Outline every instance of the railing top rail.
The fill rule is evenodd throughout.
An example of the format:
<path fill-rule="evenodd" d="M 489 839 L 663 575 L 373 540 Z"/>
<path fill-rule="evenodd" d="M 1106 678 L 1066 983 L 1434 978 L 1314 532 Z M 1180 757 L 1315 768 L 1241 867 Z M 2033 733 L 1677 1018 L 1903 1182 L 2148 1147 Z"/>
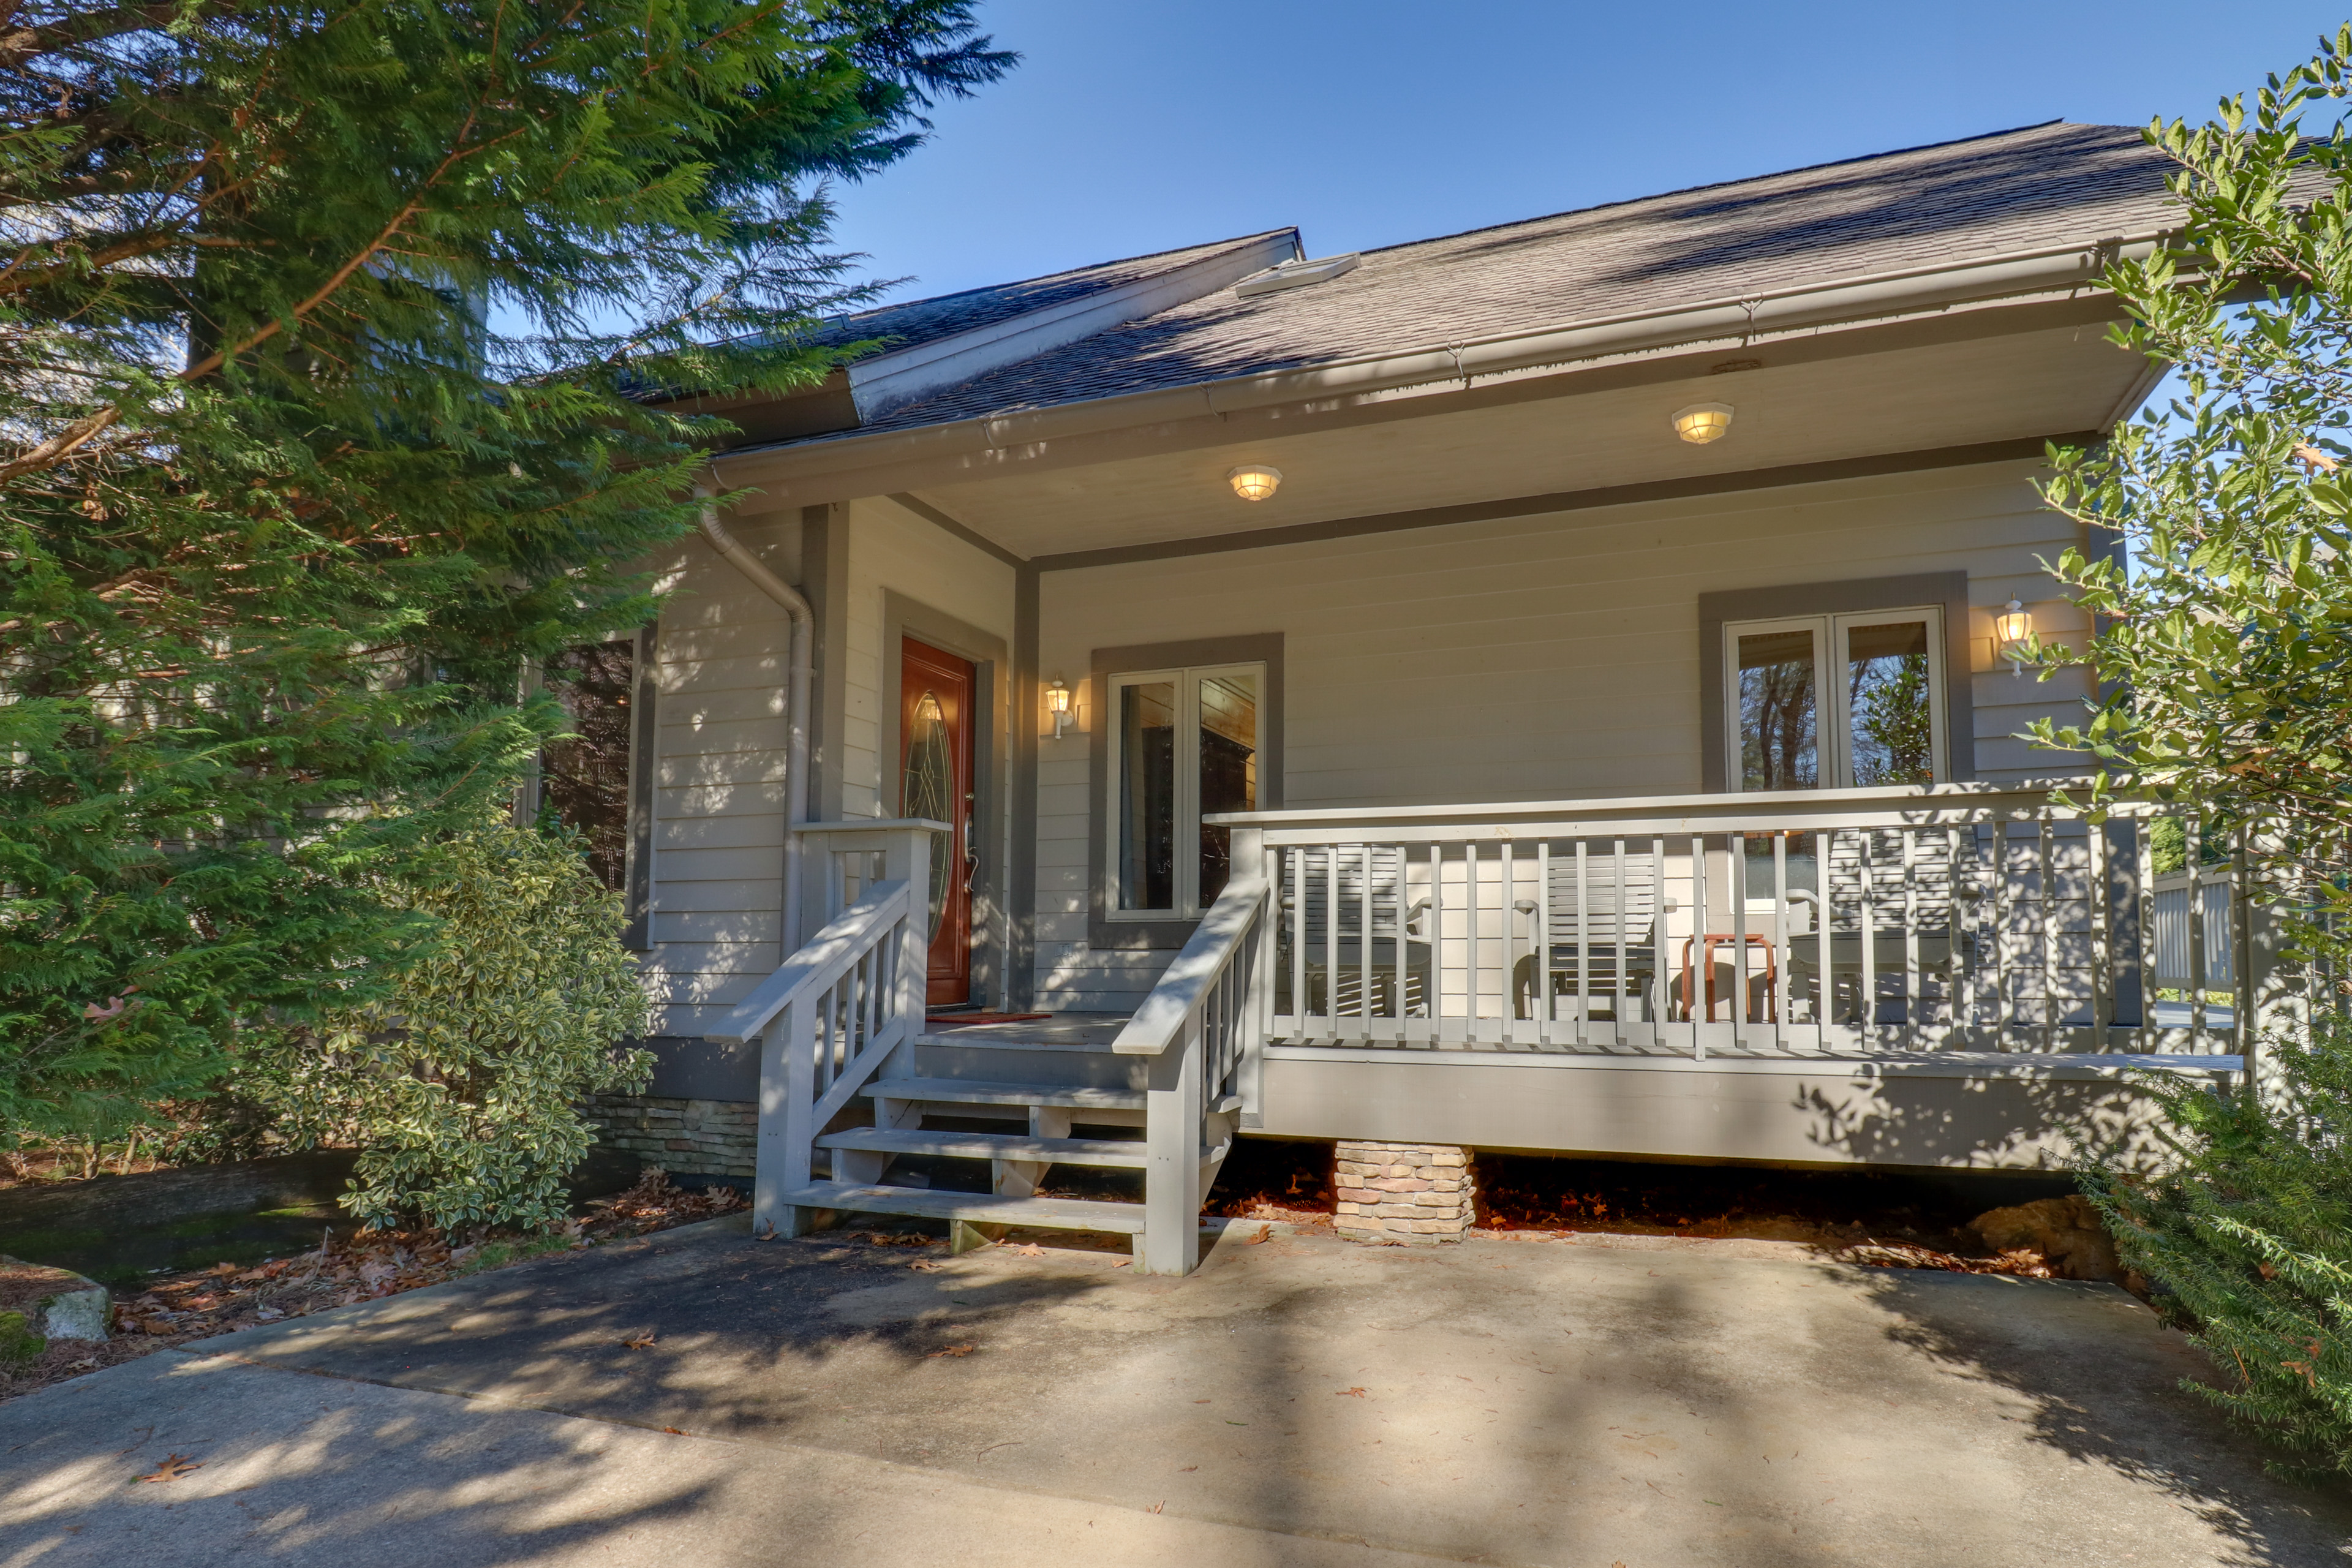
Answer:
<path fill-rule="evenodd" d="M 1576 825 L 1708 824 L 1717 830 L 1746 823 L 1810 822 L 1826 818 L 1843 824 L 1955 823 L 2004 817 L 2080 816 L 2079 811 L 2053 806 L 2049 798 L 2053 789 L 2078 786 L 2082 780 L 2053 780 L 2028 785 L 1959 784 L 1887 789 L 1809 790 L 1377 807 L 1307 808 L 1204 816 L 1211 826 L 1257 827 L 1276 835 L 1293 831 L 1404 826 L 1552 828 Z M 2156 803 L 2120 802 L 2109 807 L 2116 816 L 2133 816 L 2172 808 Z"/>
<path fill-rule="evenodd" d="M 1116 1039 L 1112 1049 L 1120 1054 L 1159 1056 L 1173 1042 L 1185 1019 L 1231 963 L 1242 939 L 1266 900 L 1271 883 L 1262 873 L 1234 877 L 1201 920 L 1190 939 Z"/>
<path fill-rule="evenodd" d="M 705 1029 L 706 1037 L 724 1043 L 740 1043 L 755 1037 L 804 991 L 815 991 L 832 984 L 908 909 L 911 883 L 903 879 L 875 883 L 866 895 L 845 910 L 740 1002 L 717 1026 Z"/>
<path fill-rule="evenodd" d="M 948 833 L 953 831 L 950 824 L 931 819 L 913 818 L 871 818 L 793 824 L 788 831 L 803 834 L 833 834 L 922 829 L 937 833 Z"/>

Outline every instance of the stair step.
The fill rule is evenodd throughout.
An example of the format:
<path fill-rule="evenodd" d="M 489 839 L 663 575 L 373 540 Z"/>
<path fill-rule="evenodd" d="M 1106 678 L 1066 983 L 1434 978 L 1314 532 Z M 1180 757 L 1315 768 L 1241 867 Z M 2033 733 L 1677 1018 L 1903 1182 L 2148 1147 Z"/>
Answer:
<path fill-rule="evenodd" d="M 1147 1102 L 1144 1090 L 1057 1085 L 923 1078 L 879 1079 L 868 1085 L 866 1092 L 874 1096 L 926 1102 L 1045 1106 L 1060 1108 L 1143 1110 Z"/>
<path fill-rule="evenodd" d="M 1142 1140 L 1047 1138 L 999 1134 L 908 1130 L 854 1129 L 817 1138 L 817 1148 L 979 1159 L 1021 1160 L 1098 1167 L 1142 1168 L 1149 1160 Z"/>
<path fill-rule="evenodd" d="M 1144 1230 L 1143 1205 L 1073 1199 L 937 1192 L 893 1186 L 862 1186 L 819 1181 L 782 1194 L 781 1203 L 796 1206 L 898 1215 L 974 1223 L 1099 1231 L 1139 1236 Z"/>

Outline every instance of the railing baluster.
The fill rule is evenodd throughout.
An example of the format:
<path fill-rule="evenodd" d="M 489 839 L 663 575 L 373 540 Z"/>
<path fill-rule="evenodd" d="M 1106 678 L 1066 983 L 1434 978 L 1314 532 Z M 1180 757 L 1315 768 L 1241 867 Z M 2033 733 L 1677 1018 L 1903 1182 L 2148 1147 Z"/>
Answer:
<path fill-rule="evenodd" d="M 1320 1037 L 1327 1041 L 1335 1041 L 1339 1036 L 1338 1021 L 1340 1012 L 1339 991 L 1342 973 L 1339 962 L 1339 931 L 1343 909 L 1339 878 L 1339 847 L 1335 844 L 1324 846 L 1325 917 L 1325 1005 L 1321 1019 Z"/>
<path fill-rule="evenodd" d="M 1916 853 L 1918 835 L 1908 827 L 1895 827 L 1895 837 L 1903 846 L 1903 1049 L 1915 1052 L 1919 1047 L 1919 858 Z"/>
<path fill-rule="evenodd" d="M 1575 841 L 1576 916 L 1576 1044 L 1580 1047 L 1590 1046 L 1589 958 L 1592 934 L 1588 892 L 1589 841 L 1580 837 Z M 1622 839 L 1619 846 L 1622 856 Z"/>
<path fill-rule="evenodd" d="M 1405 1018 L 1409 1016 L 1408 976 L 1410 900 L 1410 847 L 1402 843 L 1394 847 L 1396 873 L 1393 892 L 1395 931 L 1392 957 L 1394 977 L 1391 999 L 1393 1016 L 1398 1020 L 1395 1034 L 1401 1044 L 1406 1037 Z"/>
<path fill-rule="evenodd" d="M 1874 830 L 1866 826 L 1857 832 L 1858 857 L 1857 865 L 1860 935 L 1860 988 L 1859 1015 L 1863 1029 L 1863 1038 L 1868 1047 L 1875 1048 L 1880 1041 L 1877 1027 L 1876 930 L 1878 924 L 1874 879 Z"/>
<path fill-rule="evenodd" d="M 1836 1026 L 1833 926 L 1835 903 L 1834 831 L 1824 829 L 1813 834 L 1816 873 L 1814 994 L 1811 1002 L 1821 1051 L 1832 1050 L 1831 1028 Z"/>
<path fill-rule="evenodd" d="M 1788 1049 L 1788 1031 L 1790 1021 L 1791 994 L 1790 977 L 1791 953 L 1786 919 L 1788 902 L 1786 833 L 1775 832 L 1772 836 L 1773 869 L 1772 998 L 1775 1050 L 1786 1053 Z"/>
<path fill-rule="evenodd" d="M 2046 817 L 2039 821 L 2037 841 L 2041 900 L 2042 1005 L 2042 1049 L 2045 1053 L 2054 1051 L 2058 1015 L 2056 946 L 2058 927 L 2056 888 L 2054 879 L 2054 836 L 2052 824 Z"/>
<path fill-rule="evenodd" d="M 1713 962 L 1705 952 L 1705 936 L 1708 921 L 1705 837 L 1693 834 L 1690 842 L 1692 860 L 1693 931 L 1696 943 L 1685 946 L 1685 1006 L 1690 1021 L 1694 1060 L 1706 1060 L 1699 999 L 1700 988 L 1694 984 L 1697 977 L 1689 962 L 1695 953 L 1707 972 L 1707 979 L 1711 984 Z M 1663 859 L 1663 841 L 1659 858 Z"/>
<path fill-rule="evenodd" d="M 1551 841 L 1547 838 L 1538 844 L 1538 886 L 1530 924 L 1535 991 L 1529 1011 L 1538 1023 L 1537 1036 L 1539 1046 L 1548 1047 L 1555 1044 L 1556 1037 L 1549 964 L 1550 938 Z"/>
<path fill-rule="evenodd" d="M 1993 942 L 1996 988 L 1994 1030 L 1994 1048 L 2005 1052 L 2011 1048 L 2010 1038 L 2015 1015 L 2014 984 L 2010 963 L 2010 929 L 2012 922 L 2013 899 L 2011 887 L 2008 819 L 2004 817 L 1994 824 L 1992 876 L 1994 915 Z"/>
<path fill-rule="evenodd" d="M 1297 846 L 1286 847 L 1284 856 L 1285 888 L 1289 896 L 1288 921 L 1290 929 L 1291 984 L 1290 989 L 1294 1031 L 1298 1038 L 1307 1037 L 1308 996 L 1306 964 L 1307 931 L 1306 915 L 1305 849 Z"/>
<path fill-rule="evenodd" d="M 1612 1016 L 1613 1043 L 1622 1047 L 1626 1044 L 1625 1013 L 1629 1010 L 1625 993 L 1628 978 L 1627 904 L 1627 840 L 1622 837 L 1615 839 L 1615 967 L 1613 972 Z M 1659 949 L 1656 961 L 1663 963 L 1666 939 L 1663 913 L 1663 879 L 1653 880 L 1653 906 L 1660 911 L 1656 918 L 1655 942 Z"/>
<path fill-rule="evenodd" d="M 2086 833 L 2088 953 L 2092 1050 L 2107 1050 L 2113 986 L 2111 934 L 2108 919 L 2111 890 L 2107 873 L 2105 831 L 2104 825 L 2091 825 Z"/>
<path fill-rule="evenodd" d="M 1479 978 L 1481 897 L 1480 883 L 1480 860 L 1476 840 L 1465 843 L 1465 875 L 1466 922 L 1466 966 L 1465 1040 L 1475 1043 L 1479 1034 L 1480 1001 Z"/>
<path fill-rule="evenodd" d="M 1727 836 L 1727 897 L 1731 904 L 1735 957 L 1733 966 L 1732 1035 L 1735 1049 L 1745 1050 L 1750 1046 L 1747 1026 L 1749 991 L 1748 983 L 1745 854 L 1745 836 L 1736 833 Z"/>
<path fill-rule="evenodd" d="M 1499 849 L 1500 907 L 1502 929 L 1501 950 L 1501 983 L 1502 1001 L 1498 1031 L 1501 1044 L 1511 1046 L 1517 1044 L 1515 1025 L 1516 1006 L 1510 994 L 1514 960 L 1513 910 L 1516 871 L 1513 843 L 1506 838 Z"/>
<path fill-rule="evenodd" d="M 2158 1047 L 2157 1020 L 2158 952 L 2157 940 L 2152 831 L 2157 816 L 2145 815 L 2134 817 L 2136 923 L 2136 959 L 2139 978 L 2141 1018 L 2138 1047 L 2142 1054 L 2152 1054 Z"/>
<path fill-rule="evenodd" d="M 1368 1041 L 1372 1037 L 1371 1023 L 1377 989 L 1373 957 L 1374 904 L 1374 850 L 1369 842 L 1359 847 L 1361 883 L 1360 893 L 1359 959 L 1360 1036 Z"/>
<path fill-rule="evenodd" d="M 2202 834 L 2201 813 L 2192 805 L 2182 812 L 2187 879 L 2189 998 L 2189 1048 L 2193 1051 L 2204 1050 L 2207 1026 L 2205 991 L 2208 983 L 2202 870 Z"/>
<path fill-rule="evenodd" d="M 1946 830 L 1947 936 L 1947 957 L 1945 968 L 1945 991 L 1948 1023 L 1944 1043 L 1946 1048 L 1967 1048 L 1963 995 L 1968 972 L 1965 945 L 1966 936 L 1961 852 L 1961 828 L 1948 826 Z"/>
<path fill-rule="evenodd" d="M 1445 1026 L 1445 993 L 1447 970 L 1444 948 L 1444 861 L 1443 842 L 1431 843 L 1431 968 L 1429 1005 L 1432 1047 L 1443 1045 Z"/>

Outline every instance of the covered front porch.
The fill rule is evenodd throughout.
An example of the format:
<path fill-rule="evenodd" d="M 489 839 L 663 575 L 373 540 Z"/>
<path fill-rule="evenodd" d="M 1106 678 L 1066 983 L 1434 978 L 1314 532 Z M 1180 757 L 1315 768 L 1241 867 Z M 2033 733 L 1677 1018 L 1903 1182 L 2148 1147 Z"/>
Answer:
<path fill-rule="evenodd" d="M 2166 808 L 2130 806 L 2096 824 L 2042 789 L 1938 785 L 1600 801 L 1233 814 L 1208 819 L 1227 879 L 1133 1014 L 1076 1012 L 980 1025 L 929 1016 L 922 998 L 933 823 L 819 824 L 805 831 L 832 917 L 814 940 L 733 1011 L 719 1036 L 761 1044 L 760 1222 L 790 1231 L 846 1210 L 933 1214 L 961 1226 L 1053 1224 L 1130 1234 L 1148 1268 L 1182 1273 L 1198 1256 L 1200 1205 L 1234 1137 L 1255 1133 L 1774 1163 L 2054 1169 L 2093 1146 L 2134 1148 L 2145 1134 L 2137 1071 L 2168 1070 L 2222 1086 L 2244 1071 L 2274 936 L 2227 858 L 2199 843 L 2195 822 L 2160 837 Z M 923 1194 L 891 1184 L 891 1163 L 913 1153 L 988 1160 L 995 1175 L 988 1194 Z M 1140 1205 L 1056 1199 L 1039 1191 L 1053 1165 L 1139 1167 L 1147 1194 Z"/>

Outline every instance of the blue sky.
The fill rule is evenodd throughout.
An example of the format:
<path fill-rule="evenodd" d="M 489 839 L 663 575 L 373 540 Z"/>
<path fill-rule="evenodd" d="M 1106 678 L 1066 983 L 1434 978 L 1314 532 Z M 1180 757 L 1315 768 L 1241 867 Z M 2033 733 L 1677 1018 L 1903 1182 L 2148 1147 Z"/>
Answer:
<path fill-rule="evenodd" d="M 837 245 L 869 253 L 867 275 L 913 279 L 892 298 L 934 294 L 1295 223 L 1316 255 L 1370 247 L 1629 197 L 2057 119 L 2142 124 L 2154 113 L 2205 118 L 2214 102 L 2307 57 L 2316 34 L 2352 15 L 2263 0 L 2139 0 L 2133 4 L 1732 4 L 1492 0 L 982 0 L 982 23 L 1025 63 L 975 100 L 941 106 L 932 143 L 868 184 L 838 187 Z"/>

